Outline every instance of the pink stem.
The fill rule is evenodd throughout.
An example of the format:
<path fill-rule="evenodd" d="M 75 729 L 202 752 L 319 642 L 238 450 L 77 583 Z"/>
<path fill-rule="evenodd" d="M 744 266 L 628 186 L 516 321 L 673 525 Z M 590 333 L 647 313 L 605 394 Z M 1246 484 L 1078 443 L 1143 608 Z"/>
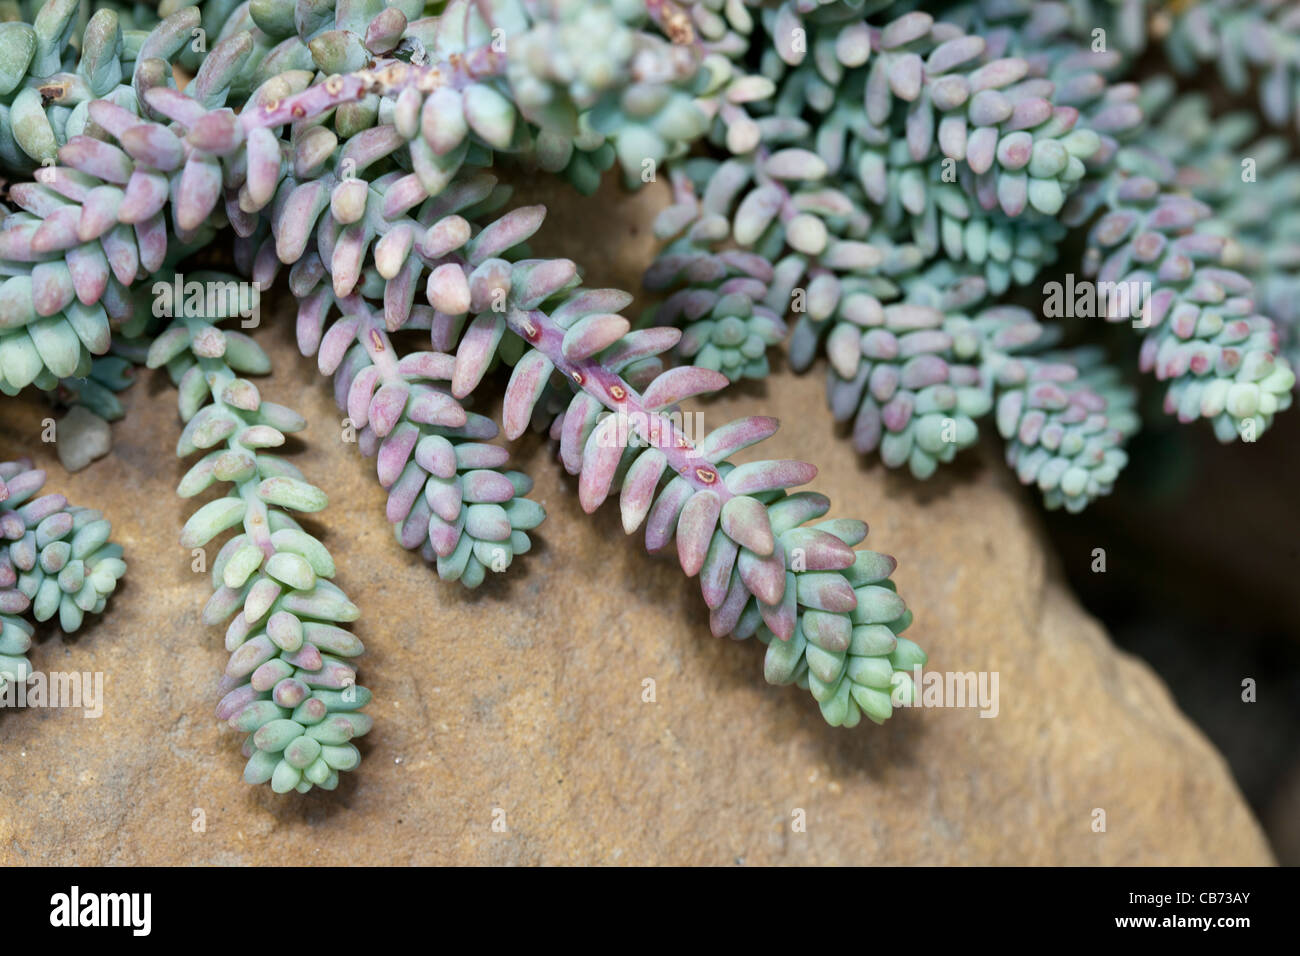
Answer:
<path fill-rule="evenodd" d="M 275 127 L 318 116 L 340 105 L 361 100 L 368 94 L 393 95 L 411 87 L 427 94 L 445 85 L 459 90 L 479 80 L 501 75 L 505 68 L 505 58 L 488 45 L 462 54 L 454 54 L 446 62 L 431 66 L 421 66 L 397 60 L 381 60 L 374 68 L 329 77 L 323 82 L 291 96 L 242 112 L 239 118 L 246 131 L 261 127 Z"/>
<path fill-rule="evenodd" d="M 573 383 L 610 410 L 625 417 L 632 425 L 640 439 L 663 453 L 671 467 L 698 491 L 713 491 L 724 503 L 734 496 L 725 486 L 717 469 L 700 456 L 693 443 L 669 418 L 648 407 L 641 395 L 618 374 L 604 367 L 594 357 L 575 362 L 565 359 L 562 347 L 565 332 L 547 314 L 539 310 L 512 310 L 506 317 L 510 329 L 543 354 Z"/>

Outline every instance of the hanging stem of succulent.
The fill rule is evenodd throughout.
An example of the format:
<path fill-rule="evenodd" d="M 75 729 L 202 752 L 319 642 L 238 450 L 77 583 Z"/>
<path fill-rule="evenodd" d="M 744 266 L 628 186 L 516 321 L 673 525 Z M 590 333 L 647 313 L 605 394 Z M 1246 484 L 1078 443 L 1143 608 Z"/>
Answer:
<path fill-rule="evenodd" d="M 328 504 L 324 492 L 305 481 L 299 469 L 267 453 L 307 423 L 293 411 L 262 399 L 256 385 L 237 374 L 265 372 L 270 364 L 253 341 L 219 329 L 204 318 L 185 316 L 177 319 L 151 346 L 148 365 L 168 367 L 177 383 L 181 415 L 187 421 L 176 450 L 182 456 L 213 448 L 182 479 L 177 493 L 192 498 L 218 481 L 232 483 L 232 493 L 201 506 L 186 523 L 180 538 L 184 548 L 202 548 L 230 528 L 243 529 L 223 545 L 212 565 L 213 593 L 202 613 L 206 624 L 227 622 L 226 649 L 232 654 L 222 681 L 217 716 L 245 734 L 246 782 L 269 782 L 275 792 L 337 787 L 340 772 L 355 769 L 361 756 L 351 741 L 369 731 L 372 719 L 361 712 L 371 694 L 357 685 L 354 659 L 364 651 L 360 639 L 340 625 L 356 620 L 360 611 L 332 581 L 336 567 L 325 546 L 302 529 L 288 512 L 318 513 Z"/>

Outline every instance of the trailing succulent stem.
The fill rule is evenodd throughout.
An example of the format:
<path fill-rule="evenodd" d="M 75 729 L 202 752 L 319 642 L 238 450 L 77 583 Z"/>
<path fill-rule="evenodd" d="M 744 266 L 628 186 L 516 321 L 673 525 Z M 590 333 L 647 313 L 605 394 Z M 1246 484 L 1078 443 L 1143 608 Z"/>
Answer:
<path fill-rule="evenodd" d="M 262 399 L 256 386 L 244 376 L 269 372 L 266 354 L 246 335 L 214 325 L 227 315 L 177 317 L 154 341 L 148 356 L 149 367 L 166 367 L 176 385 L 184 428 L 177 444 L 178 457 L 206 452 L 183 478 L 177 492 L 183 497 L 194 497 L 218 482 L 230 484 L 230 492 L 203 505 L 187 521 L 180 537 L 183 548 L 202 549 L 228 529 L 240 529 L 220 549 L 210 567 L 214 591 L 203 611 L 203 622 L 214 626 L 228 621 L 225 644 L 231 656 L 221 683 L 217 716 L 246 735 L 243 747 L 247 783 L 269 782 L 276 792 L 335 789 L 341 772 L 355 769 L 362 758 L 352 739 L 369 732 L 372 718 L 360 712 L 372 695 L 357 684 L 353 660 L 363 652 L 362 642 L 343 626 L 359 618 L 359 610 L 332 581 L 336 568 L 328 550 L 293 518 L 289 512 L 316 513 L 326 508 L 327 497 L 292 465 L 269 452 L 307 424 L 291 409 Z"/>

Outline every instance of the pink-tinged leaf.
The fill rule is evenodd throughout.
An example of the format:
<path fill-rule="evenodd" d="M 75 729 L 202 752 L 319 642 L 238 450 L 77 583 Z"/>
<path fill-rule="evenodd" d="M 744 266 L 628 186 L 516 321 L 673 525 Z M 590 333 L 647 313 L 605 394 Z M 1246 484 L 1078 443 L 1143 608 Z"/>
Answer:
<path fill-rule="evenodd" d="M 326 662 L 321 657 L 320 649 L 314 644 L 304 643 L 299 649 L 282 656 L 286 663 L 306 671 L 320 671 Z M 306 679 L 318 686 L 321 679 L 327 679 L 324 674 L 313 674 L 312 678 Z M 342 662 L 331 662 L 346 667 Z M 330 680 L 330 683 L 337 683 L 337 680 Z"/>
<path fill-rule="evenodd" d="M 739 544 L 762 557 L 772 554 L 775 546 L 775 540 L 765 506 L 755 498 L 742 495 L 728 500 L 722 511 L 722 528 L 727 535 Z"/>
<path fill-rule="evenodd" d="M 244 129 L 237 116 L 230 109 L 221 109 L 207 114 L 199 119 L 191 128 L 186 137 L 187 142 L 198 150 L 220 156 L 228 154 L 239 148 L 244 143 Z"/>
<path fill-rule="evenodd" d="M 257 622 L 268 612 L 283 590 L 279 584 L 268 578 L 260 578 L 248 590 L 243 607 L 243 612 L 248 621 Z M 278 648 L 274 649 L 278 654 Z"/>
<path fill-rule="evenodd" d="M 370 426 L 378 437 L 387 436 L 392 430 L 400 419 L 403 411 L 406 407 L 410 390 L 405 382 L 390 382 L 381 386 L 371 399 L 367 414 Z M 420 421 L 413 416 L 413 420 Z"/>
<path fill-rule="evenodd" d="M 431 259 L 438 259 L 461 247 L 469 240 L 471 233 L 470 224 L 460 215 L 450 215 L 441 219 L 428 228 L 421 241 L 421 250 L 425 256 Z"/>
<path fill-rule="evenodd" d="M 22 592 L 15 589 L 0 590 L 0 613 L 19 614 L 25 612 L 30 605 L 30 599 Z"/>
<path fill-rule="evenodd" d="M 354 341 L 360 321 L 358 317 L 353 316 L 339 319 L 325 333 L 321 340 L 317 356 L 319 371 L 325 375 L 331 375 L 336 370 Z"/>
<path fill-rule="evenodd" d="M 262 242 L 255 255 L 251 271 L 251 278 L 259 289 L 269 289 L 273 284 L 283 265 L 279 260 L 274 247 L 274 239 L 268 236 Z"/>
<path fill-rule="evenodd" d="M 111 144 L 83 135 L 71 137 L 59 151 L 59 160 L 61 164 L 112 184 L 125 185 L 128 181 L 134 165 L 128 155 Z"/>
<path fill-rule="evenodd" d="M 188 129 L 194 127 L 208 111 L 199 103 L 175 89 L 159 86 L 147 90 L 144 95 L 145 100 L 149 107 Z"/>
<path fill-rule="evenodd" d="M 508 503 L 514 496 L 514 486 L 507 477 L 496 471 L 485 469 L 476 469 L 465 472 L 461 477 L 463 500 L 468 503 Z"/>
<path fill-rule="evenodd" d="M 464 270 L 460 265 L 453 263 L 446 263 L 432 270 L 427 283 L 426 290 L 427 301 L 438 311 L 449 314 L 463 314 L 469 311 L 471 303 L 470 289 Z"/>
<path fill-rule="evenodd" d="M 651 448 L 642 452 L 631 465 L 623 481 L 620 497 L 620 507 L 623 529 L 629 535 L 639 527 L 653 504 L 656 490 L 667 464 L 666 456 L 659 449 Z"/>
<path fill-rule="evenodd" d="M 169 184 L 167 178 L 159 172 L 136 168 L 127 184 L 126 190 L 116 214 L 121 222 L 134 224 L 155 216 L 163 209 L 169 196 Z"/>
<path fill-rule="evenodd" d="M 766 556 L 759 555 L 742 545 L 737 562 L 737 570 L 746 587 L 763 603 L 778 604 L 784 595 L 786 570 L 784 553 L 779 548 Z"/>
<path fill-rule="evenodd" d="M 503 259 L 491 259 L 475 268 L 468 278 L 470 290 L 470 311 L 476 314 L 491 311 L 499 311 L 508 302 L 511 289 L 512 269 L 511 264 Z"/>
<path fill-rule="evenodd" d="M 463 442 L 455 446 L 456 461 L 458 469 L 488 469 L 497 470 L 503 467 L 509 460 L 509 452 L 504 447 L 492 444 L 477 442 Z"/>
<path fill-rule="evenodd" d="M 462 406 L 443 390 L 424 385 L 415 385 L 410 388 L 411 396 L 407 409 L 407 416 L 414 422 L 441 427 L 457 428 L 466 424 L 467 414 Z"/>
<path fill-rule="evenodd" d="M 521 436 L 528 428 L 535 405 L 540 398 L 554 369 L 554 365 L 546 355 L 536 349 L 530 349 L 515 365 L 504 396 L 502 414 L 503 429 L 507 439 L 513 440 Z"/>
<path fill-rule="evenodd" d="M 798 575 L 798 602 L 805 607 L 837 613 L 849 613 L 857 607 L 857 598 L 852 587 L 843 575 L 833 572 L 809 572 Z"/>
<path fill-rule="evenodd" d="M 699 572 L 703 565 L 722 509 L 722 504 L 717 494 L 711 491 L 698 491 L 688 500 L 681 511 L 676 528 L 676 537 L 679 561 L 683 570 L 688 577 L 692 577 Z"/>
<path fill-rule="evenodd" d="M 364 349 L 351 349 L 343 357 L 343 362 L 339 364 L 338 371 L 334 373 L 334 377 L 330 387 L 334 394 L 334 405 L 338 406 L 340 411 L 347 407 L 347 390 L 356 374 L 369 365 L 370 360 Z M 361 455 L 370 458 L 364 447 L 360 447 Z M 360 441 L 361 434 L 365 434 L 365 429 L 361 429 L 361 433 L 356 439 Z"/>
<path fill-rule="evenodd" d="M 499 430 L 495 422 L 489 417 L 474 413 L 466 413 L 466 423 L 457 427 L 457 435 L 462 438 L 485 441 L 495 439 L 499 434 Z"/>
<path fill-rule="evenodd" d="M 620 313 L 635 300 L 633 296 L 621 290 L 613 289 L 588 289 L 576 293 L 551 313 L 552 320 L 562 328 L 567 329 L 578 319 L 588 315 L 601 313 L 612 314 Z"/>
<path fill-rule="evenodd" d="M 525 241 L 539 229 L 546 214 L 546 208 L 541 204 L 516 208 L 487 226 L 467 246 L 468 260 L 471 265 L 478 265 L 487 260 L 499 256 L 506 251 Z"/>
<path fill-rule="evenodd" d="M 648 408 L 658 410 L 677 404 L 687 398 L 720 390 L 728 385 L 729 381 L 725 375 L 703 368 L 691 366 L 682 366 L 670 369 L 659 376 L 644 390 L 643 399 Z"/>
<path fill-rule="evenodd" d="M 981 126 L 973 131 L 967 139 L 966 160 L 972 171 L 978 175 L 987 172 L 992 166 L 995 160 L 998 140 L 998 129 L 994 126 Z"/>
<path fill-rule="evenodd" d="M 454 522 L 447 522 L 435 514 L 431 514 L 428 521 L 428 539 L 436 554 L 441 557 L 449 557 L 456 549 L 462 535 L 464 523 L 464 514 L 460 515 Z"/>
<path fill-rule="evenodd" d="M 78 299 L 87 306 L 98 302 L 103 294 L 109 279 L 109 269 L 107 259 L 100 244 L 87 244 L 67 251 L 65 258 L 72 277 Z"/>
<path fill-rule="evenodd" d="M 652 552 L 657 552 L 666 546 L 674 534 L 681 511 L 687 501 L 694 493 L 694 489 L 685 478 L 676 475 L 662 490 L 651 509 L 646 522 L 646 548 Z"/>
<path fill-rule="evenodd" d="M 399 543 L 409 550 L 417 550 L 426 561 L 439 561 L 439 556 L 433 545 L 432 531 L 435 521 L 440 527 L 447 524 L 432 513 L 424 499 L 420 498 L 413 507 L 405 522 L 401 525 L 397 533 Z"/>
<path fill-rule="evenodd" d="M 412 173 L 397 179 L 385 192 L 381 211 L 384 218 L 390 220 L 398 218 L 427 199 L 429 194 L 417 174 Z"/>
<path fill-rule="evenodd" d="M 120 138 L 125 131 L 140 124 L 140 117 L 136 114 L 107 99 L 94 99 L 88 103 L 88 115 L 93 122 L 116 138 Z"/>
<path fill-rule="evenodd" d="M 138 249 L 130 226 L 119 225 L 101 238 L 101 244 L 113 274 L 122 285 L 129 285 L 134 281 L 139 269 Z"/>
<path fill-rule="evenodd" d="M 368 410 L 373 393 L 378 385 L 381 372 L 377 366 L 371 365 L 363 369 L 351 380 L 346 402 L 346 411 L 355 428 L 364 428 L 369 422 Z"/>
<path fill-rule="evenodd" d="M 257 667 L 278 655 L 280 651 L 266 634 L 260 634 L 241 645 L 231 656 L 226 667 L 226 675 L 233 678 L 242 678 L 252 673 Z M 245 618 L 256 621 L 256 617 L 250 617 L 245 611 Z"/>
<path fill-rule="evenodd" d="M 825 531 L 811 528 L 798 528 L 790 531 L 781 539 L 788 556 L 798 549 L 802 555 L 802 568 L 811 571 L 838 571 L 851 567 L 857 558 L 854 549 L 838 537 Z"/>
<path fill-rule="evenodd" d="M 853 625 L 849 617 L 842 613 L 832 613 L 809 608 L 804 612 L 801 623 L 803 634 L 810 642 L 823 649 L 835 653 L 841 653 L 848 650 L 851 642 Z"/>
<path fill-rule="evenodd" d="M 289 194 L 275 227 L 277 243 L 277 254 L 283 263 L 289 264 L 297 261 L 303 254 L 319 216 L 329 203 L 329 190 L 322 180 L 314 180 L 295 187 Z"/>
<path fill-rule="evenodd" d="M 9 187 L 9 199 L 18 207 L 42 219 L 68 204 L 58 193 L 37 182 L 15 183 Z"/>
<path fill-rule="evenodd" d="M 140 267 L 147 273 L 155 273 L 161 269 L 166 257 L 167 245 L 167 230 L 164 216 L 160 213 L 134 225 L 135 243 L 139 253 Z"/>
<path fill-rule="evenodd" d="M 369 186 L 365 181 L 357 179 L 345 179 L 332 186 L 330 207 L 332 215 L 337 222 L 344 224 L 356 223 L 364 216 L 369 195 Z"/>
<path fill-rule="evenodd" d="M 720 606 L 726 597 L 739 548 L 727 535 L 714 534 L 700 574 L 701 592 L 707 606 L 712 610 Z"/>
<path fill-rule="evenodd" d="M 228 190 L 224 192 L 222 201 L 225 212 L 235 236 L 241 239 L 247 239 L 253 236 L 261 219 L 254 212 L 246 212 L 239 206 L 239 192 Z M 274 240 L 267 240 L 266 245 L 274 256 Z M 237 242 L 236 249 L 240 248 Z"/>
<path fill-rule="evenodd" d="M 55 314 L 71 303 L 75 297 L 72 275 L 64 262 L 39 263 L 31 271 L 32 304 L 38 316 L 49 316 Z"/>
<path fill-rule="evenodd" d="M 79 244 L 77 229 L 81 211 L 79 207 L 70 205 L 57 210 L 44 220 L 31 235 L 30 248 L 37 253 L 45 253 L 69 249 Z"/>
<path fill-rule="evenodd" d="M 389 332 L 395 332 L 404 326 L 411 317 L 411 307 L 415 300 L 415 286 L 420 277 L 420 260 L 412 258 L 407 260 L 398 274 L 383 287 L 383 323 Z"/>
<path fill-rule="evenodd" d="M 182 142 L 173 132 L 160 124 L 152 123 L 140 123 L 122 132 L 117 138 L 130 157 L 142 164 L 164 172 L 170 172 L 180 167 L 185 158 Z"/>
<path fill-rule="evenodd" d="M 572 283 L 577 274 L 576 264 L 568 259 L 533 260 L 516 265 L 512 277 L 513 305 L 521 310 L 531 310 Z"/>
<path fill-rule="evenodd" d="M 835 324 L 825 343 L 825 350 L 830 364 L 836 373 L 843 379 L 852 379 L 856 375 L 862 359 L 861 330 L 851 323 L 841 322 Z"/>
<path fill-rule="evenodd" d="M 584 449 L 579 477 L 579 502 L 586 513 L 593 513 L 607 497 L 625 448 L 620 439 L 617 416 L 609 416 L 600 422 L 588 438 Z"/>
<path fill-rule="evenodd" d="M 457 470 L 457 462 L 455 448 L 447 438 L 439 435 L 425 435 L 419 442 L 415 450 L 415 461 L 424 470 L 440 478 L 448 479 L 454 476 Z"/>
<path fill-rule="evenodd" d="M 880 444 L 883 427 L 879 407 L 873 399 L 867 398 L 862 403 L 855 418 L 852 434 L 853 447 L 861 453 L 866 453 L 874 450 Z"/>
<path fill-rule="evenodd" d="M 111 321 L 120 324 L 130 319 L 135 313 L 133 304 L 126 286 L 118 282 L 114 277 L 110 276 L 110 280 L 99 303 L 104 309 Z"/>
<path fill-rule="evenodd" d="M 176 223 L 182 230 L 191 231 L 199 228 L 211 215 L 221 194 L 221 167 L 215 158 L 193 153 L 182 170 L 175 209 Z"/>
<path fill-rule="evenodd" d="M 700 456 L 715 464 L 729 457 L 736 452 L 765 440 L 778 430 L 779 422 L 776 418 L 761 416 L 752 416 L 733 421 L 712 431 L 699 443 L 697 450 Z"/>
<path fill-rule="evenodd" d="M 613 372 L 620 372 L 624 367 L 633 362 L 670 351 L 681 339 L 682 333 L 681 329 L 670 327 L 658 327 L 628 332 L 602 356 L 601 364 Z"/>
<path fill-rule="evenodd" d="M 743 496 L 793 487 L 808 483 L 816 477 L 817 469 L 812 465 L 798 460 L 783 460 L 746 463 L 737 467 L 726 476 L 725 483 L 733 494 Z"/>
<path fill-rule="evenodd" d="M 398 370 L 401 375 L 439 381 L 450 381 L 454 373 L 455 365 L 455 358 L 442 352 L 410 352 L 399 361 Z"/>
<path fill-rule="evenodd" d="M 280 140 L 266 128 L 258 127 L 249 132 L 246 152 L 247 166 L 245 185 L 253 211 L 261 209 L 272 200 L 279 181 L 282 163 Z"/>
<path fill-rule="evenodd" d="M 424 498 L 434 513 L 445 521 L 452 522 L 463 516 L 460 483 L 458 478 L 442 479 L 432 476 L 425 480 L 424 491 Z"/>
<path fill-rule="evenodd" d="M 427 475 L 416 463 L 409 463 L 403 470 L 396 482 L 390 487 L 386 508 L 386 517 L 390 524 L 397 524 L 404 521 L 410 513 L 415 502 L 423 491 Z"/>
<path fill-rule="evenodd" d="M 421 112 L 421 130 L 423 137 L 437 156 L 445 155 L 460 144 L 469 132 L 465 117 L 461 91 L 445 85 L 437 89 L 425 99 Z"/>
<path fill-rule="evenodd" d="M 440 352 L 448 352 L 458 343 L 461 331 L 466 319 L 466 315 L 450 315 L 435 310 L 427 306 L 419 306 L 413 311 L 425 310 L 431 316 L 429 320 L 430 342 L 433 349 Z"/>
<path fill-rule="evenodd" d="M 717 637 L 723 637 L 734 631 L 752 595 L 738 574 L 733 574 L 725 597 L 721 603 L 710 611 L 710 632 Z"/>
<path fill-rule="evenodd" d="M 591 396 L 584 392 L 574 396 L 564 416 L 560 439 L 560 458 L 569 474 L 578 474 L 581 468 L 582 456 L 590 430 L 594 427 L 602 408 L 601 404 Z"/>
<path fill-rule="evenodd" d="M 296 321 L 296 341 L 301 354 L 308 356 L 315 354 L 320 344 L 325 317 L 334 301 L 332 290 L 327 287 L 321 287 L 300 301 Z"/>
<path fill-rule="evenodd" d="M 44 255 L 33 248 L 32 241 L 35 234 L 44 223 L 19 223 L 0 230 L 0 258 L 14 262 L 34 262 Z M 70 234 L 73 241 L 72 245 L 76 245 L 75 228 L 75 220 L 70 226 Z"/>
<path fill-rule="evenodd" d="M 33 174 L 39 183 L 66 198 L 78 203 L 82 202 L 91 188 L 100 185 L 98 181 L 70 169 L 58 167 L 42 167 Z"/>
<path fill-rule="evenodd" d="M 565 358 L 572 362 L 580 362 L 615 343 L 630 330 L 630 323 L 620 315 L 598 314 L 585 317 L 573 324 L 564 335 L 562 343 L 562 351 Z"/>
<path fill-rule="evenodd" d="M 331 258 L 332 285 L 336 296 L 341 298 L 351 294 L 360 278 L 361 271 L 369 239 L 364 223 L 358 222 L 347 226 L 340 234 L 334 248 Z"/>
<path fill-rule="evenodd" d="M 452 380 L 452 394 L 457 398 L 463 398 L 469 395 L 479 383 L 494 358 L 506 325 L 504 315 L 494 312 L 486 312 L 475 317 L 463 336 L 457 351 L 455 373 Z"/>
<path fill-rule="evenodd" d="M 792 572 L 787 571 L 785 587 L 781 602 L 775 606 L 759 601 L 757 605 L 764 622 L 777 638 L 784 641 L 792 637 L 798 621 L 798 609 L 796 595 L 796 579 Z"/>
<path fill-rule="evenodd" d="M 259 698 L 260 694 L 249 684 L 242 684 L 224 696 L 219 703 L 216 710 L 216 716 L 219 721 L 228 721 L 244 708 Z"/>
<path fill-rule="evenodd" d="M 407 143 L 392 125 L 370 127 L 351 137 L 347 140 L 340 155 L 340 162 L 345 162 L 350 159 L 355 163 L 355 170 L 359 173 L 378 160 L 394 152 Z"/>
<path fill-rule="evenodd" d="M 379 239 L 374 248 L 374 260 L 377 271 L 385 279 L 393 279 L 398 273 L 406 262 L 414 242 L 414 226 L 404 222 L 395 225 Z"/>

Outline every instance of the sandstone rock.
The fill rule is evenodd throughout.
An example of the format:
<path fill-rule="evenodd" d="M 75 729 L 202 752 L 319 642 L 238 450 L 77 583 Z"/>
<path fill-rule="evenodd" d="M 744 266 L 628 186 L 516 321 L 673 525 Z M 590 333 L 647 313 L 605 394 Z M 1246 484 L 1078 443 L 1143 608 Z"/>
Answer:
<path fill-rule="evenodd" d="M 536 549 L 475 593 L 445 583 L 391 539 L 373 470 L 341 436 L 340 416 L 313 365 L 293 352 L 291 323 L 271 310 L 261 338 L 277 364 L 263 395 L 301 410 L 312 424 L 293 459 L 332 499 L 318 523 L 340 567 L 338 581 L 361 607 L 362 681 L 375 692 L 376 729 L 361 743 L 366 762 L 336 792 L 282 797 L 241 783 L 237 735 L 212 719 L 216 680 L 225 660 L 220 632 L 198 622 L 209 587 L 175 540 L 189 508 L 172 493 L 186 466 L 171 456 L 178 430 L 173 391 L 162 374 L 147 375 L 129 391 L 113 454 L 82 474 L 65 477 L 39 441 L 39 408 L 5 403 L 0 456 L 35 452 L 54 489 L 110 515 L 131 567 L 105 618 L 73 641 L 49 635 L 32 650 L 36 668 L 105 672 L 106 714 L 94 721 L 68 710 L 0 713 L 0 863 L 97 864 L 420 863 L 1265 864 L 1271 853 L 1219 755 L 1176 708 L 1163 684 L 1144 664 L 1119 652 L 1067 593 L 1038 533 L 1034 508 L 987 447 L 925 485 L 858 460 L 828 420 L 820 375 L 777 374 L 764 388 L 745 387 L 700 408 L 708 427 L 757 411 L 779 414 L 786 425 L 767 450 L 816 462 L 836 512 L 872 522 L 868 545 L 897 555 L 899 588 L 918 613 L 912 636 L 927 648 L 935 671 L 997 671 L 1001 698 L 996 718 L 968 708 L 901 711 L 884 728 L 829 729 L 806 692 L 765 685 L 758 644 L 713 640 L 696 583 L 624 537 L 612 505 L 585 517 L 572 483 L 539 437 L 522 440 L 515 462 L 538 480 L 534 495 L 550 512 Z M 613 190 L 596 201 L 572 202 L 549 223 L 535 247 L 583 262 L 593 283 L 633 285 L 650 247 L 648 219 L 661 196 L 626 197 Z M 645 680 L 654 680 L 655 702 L 642 701 Z M 807 832 L 791 831 L 800 810 Z"/>

